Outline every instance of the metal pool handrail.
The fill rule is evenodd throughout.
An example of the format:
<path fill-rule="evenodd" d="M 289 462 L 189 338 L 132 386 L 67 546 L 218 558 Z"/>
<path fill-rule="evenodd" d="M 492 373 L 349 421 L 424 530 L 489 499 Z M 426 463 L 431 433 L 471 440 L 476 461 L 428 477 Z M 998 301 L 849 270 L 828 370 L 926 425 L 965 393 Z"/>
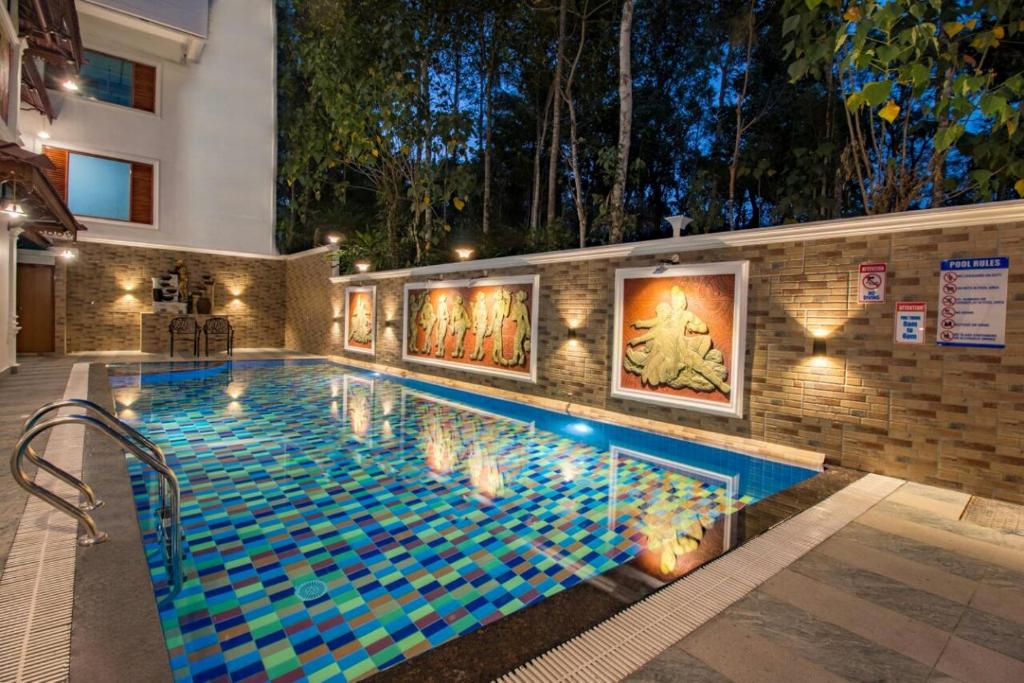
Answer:
<path fill-rule="evenodd" d="M 32 441 L 42 433 L 57 426 L 69 424 L 82 424 L 97 430 L 119 444 L 158 474 L 161 479 L 160 524 L 166 546 L 171 598 L 181 589 L 183 555 L 180 516 L 180 489 L 176 476 L 166 463 L 163 453 L 154 446 L 154 452 L 149 452 L 115 428 L 120 426 L 130 433 L 135 431 L 116 418 L 111 417 L 116 427 L 92 416 L 79 414 L 55 417 L 39 424 L 33 424 L 21 437 L 13 449 L 10 463 L 12 478 L 20 487 L 82 523 L 88 533 L 78 538 L 79 545 L 90 546 L 107 540 L 107 534 L 98 530 L 90 514 L 29 479 L 22 467 L 22 458 L 26 456 Z M 64 480 L 80 481 L 52 463 L 45 463 L 49 466 L 43 468 L 49 471 L 58 470 L 66 476 L 55 475 Z M 47 462 L 37 456 L 31 461 L 42 463 Z"/>
<path fill-rule="evenodd" d="M 26 419 L 22 429 L 23 434 L 29 430 L 48 413 L 66 407 L 80 407 L 92 412 L 99 419 L 113 429 L 122 431 L 125 435 L 135 439 L 166 464 L 166 458 L 161 449 L 146 437 L 100 405 L 87 399 L 71 398 L 51 402 L 42 406 Z M 54 466 L 38 455 L 30 444 L 26 452 L 26 457 L 34 464 L 76 488 L 86 497 L 87 501 L 79 506 L 82 510 L 91 510 L 103 505 L 103 501 L 97 499 L 92 489 L 87 484 L 61 469 Z M 162 478 L 160 493 L 162 499 L 164 494 Z"/>

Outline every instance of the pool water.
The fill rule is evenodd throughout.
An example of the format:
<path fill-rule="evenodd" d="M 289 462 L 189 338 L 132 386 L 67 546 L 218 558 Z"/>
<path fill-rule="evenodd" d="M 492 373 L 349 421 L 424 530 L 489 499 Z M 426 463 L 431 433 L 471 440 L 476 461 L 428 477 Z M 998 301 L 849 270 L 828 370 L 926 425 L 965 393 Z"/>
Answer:
<path fill-rule="evenodd" d="M 672 580 L 731 547 L 738 510 L 814 475 L 814 471 L 455 390 L 317 361 L 247 361 L 110 366 L 110 380 L 118 413 L 163 448 L 181 483 L 187 581 L 171 601 L 151 504 L 155 478 L 131 457 L 129 467 L 173 674 L 177 680 L 353 680 L 373 674 L 626 563 L 661 581 Z"/>

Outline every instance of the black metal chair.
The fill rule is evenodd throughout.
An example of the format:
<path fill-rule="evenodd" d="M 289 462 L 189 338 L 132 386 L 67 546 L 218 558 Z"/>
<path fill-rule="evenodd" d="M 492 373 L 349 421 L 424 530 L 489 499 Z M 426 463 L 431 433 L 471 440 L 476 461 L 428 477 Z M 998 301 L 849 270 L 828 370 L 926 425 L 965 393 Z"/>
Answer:
<path fill-rule="evenodd" d="M 209 355 L 209 345 L 210 337 L 223 338 L 226 343 L 226 354 L 230 356 L 233 355 L 233 340 L 234 330 L 227 317 L 210 317 L 203 326 L 203 332 L 205 336 L 205 341 L 204 350 L 205 355 Z"/>
<path fill-rule="evenodd" d="M 173 357 L 174 353 L 175 337 L 177 334 L 180 338 L 190 339 L 192 343 L 193 356 L 198 356 L 199 350 L 199 344 L 200 328 L 195 318 L 190 316 L 180 316 L 172 319 L 169 325 L 170 341 L 170 346 L 169 355 Z"/>

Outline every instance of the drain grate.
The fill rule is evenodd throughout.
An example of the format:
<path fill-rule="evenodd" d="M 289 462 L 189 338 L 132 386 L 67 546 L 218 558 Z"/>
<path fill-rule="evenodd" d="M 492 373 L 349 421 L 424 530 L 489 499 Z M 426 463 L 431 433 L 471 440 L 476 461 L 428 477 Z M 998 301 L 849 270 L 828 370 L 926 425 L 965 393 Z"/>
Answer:
<path fill-rule="evenodd" d="M 326 583 L 315 579 L 301 583 L 297 586 L 295 591 L 297 596 L 306 603 L 319 598 L 326 594 L 327 590 Z"/>

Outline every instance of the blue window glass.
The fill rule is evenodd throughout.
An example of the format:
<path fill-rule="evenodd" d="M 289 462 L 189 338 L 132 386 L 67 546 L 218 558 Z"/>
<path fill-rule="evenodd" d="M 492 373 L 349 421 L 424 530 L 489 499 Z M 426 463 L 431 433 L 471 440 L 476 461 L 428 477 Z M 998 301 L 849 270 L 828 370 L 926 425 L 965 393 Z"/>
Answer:
<path fill-rule="evenodd" d="M 133 105 L 133 63 L 125 60 L 89 50 L 84 51 L 86 63 L 82 65 L 79 78 L 80 94 L 85 97 L 129 107 Z"/>
<path fill-rule="evenodd" d="M 77 215 L 128 221 L 130 217 L 131 175 L 131 163 L 76 153 L 70 153 L 68 173 L 68 207 Z"/>

